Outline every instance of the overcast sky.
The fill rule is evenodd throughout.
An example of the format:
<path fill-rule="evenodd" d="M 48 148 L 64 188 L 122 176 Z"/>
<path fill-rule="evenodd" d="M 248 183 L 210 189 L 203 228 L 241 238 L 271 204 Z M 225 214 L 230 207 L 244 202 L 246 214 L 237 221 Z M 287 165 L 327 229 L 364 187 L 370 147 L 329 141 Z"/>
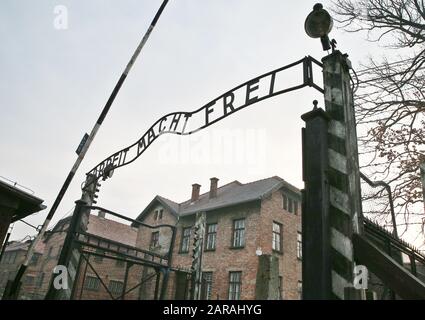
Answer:
<path fill-rule="evenodd" d="M 49 209 L 77 156 L 75 151 L 84 133 L 90 131 L 120 75 L 162 1 L 158 0 L 92 0 L 88 1 L 2 0 L 0 4 L 0 151 L 0 175 L 31 188 Z M 309 38 L 304 31 L 304 20 L 316 1 L 248 0 L 170 0 L 148 42 L 126 81 L 56 213 L 53 223 L 68 214 L 81 194 L 81 185 L 87 172 L 109 155 L 137 141 L 156 120 L 169 112 L 194 110 L 239 84 L 310 54 L 319 60 L 325 55 L 318 40 Z M 201 193 L 209 190 L 209 177 L 218 177 L 220 186 L 236 179 L 243 183 L 277 175 L 301 189 L 301 114 L 310 110 L 315 98 L 323 108 L 323 97 L 311 87 L 275 97 L 253 105 L 190 137 L 162 136 L 135 162 L 115 171 L 113 178 L 102 184 L 98 204 L 133 218 L 158 194 L 178 202 L 189 199 L 193 182 L 201 184 Z M 349 54 L 355 68 L 370 54 L 381 55 L 383 51 L 364 40 L 362 34 L 347 34 L 335 28 L 330 35 L 338 40 L 338 49 Z M 57 29 L 55 9 L 67 9 L 68 24 L 66 29 Z M 17 222 L 11 239 L 21 239 L 28 234 L 34 235 L 34 230 Z M 41 224 L 47 214 L 46 210 L 25 219 L 32 224 Z M 290 85 L 302 77 L 298 69 L 285 78 Z M 326 8 L 331 1 L 322 1 Z M 320 79 L 322 75 L 318 71 L 315 78 Z"/>

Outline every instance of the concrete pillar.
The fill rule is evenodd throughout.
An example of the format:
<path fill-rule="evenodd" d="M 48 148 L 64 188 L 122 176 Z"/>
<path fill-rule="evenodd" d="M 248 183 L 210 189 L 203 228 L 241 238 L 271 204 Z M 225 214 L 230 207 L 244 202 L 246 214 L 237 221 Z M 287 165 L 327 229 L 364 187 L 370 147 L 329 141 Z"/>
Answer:
<path fill-rule="evenodd" d="M 329 187 L 329 213 L 332 296 L 336 299 L 344 299 L 344 292 L 346 287 L 351 287 L 353 282 L 353 270 L 354 266 L 352 237 L 353 233 L 362 233 L 361 210 L 361 199 L 358 154 L 357 139 L 354 111 L 354 105 L 349 73 L 351 64 L 346 55 L 341 54 L 338 50 L 322 59 L 323 64 L 325 104 L 326 112 L 330 117 L 328 125 L 328 162 L 327 176 Z"/>
<path fill-rule="evenodd" d="M 353 287 L 354 259 L 352 237 L 354 233 L 362 233 L 363 226 L 361 219 L 361 198 L 356 128 L 352 93 L 349 73 L 350 63 L 346 56 L 336 51 L 322 59 L 323 64 L 325 111 L 317 108 L 301 117 L 306 123 L 306 127 L 303 132 L 303 179 L 305 183 L 303 194 L 303 299 L 343 299 L 352 297 L 345 297 L 346 288 Z"/>
<path fill-rule="evenodd" d="M 303 257 L 302 259 L 303 299 L 308 300 L 327 300 L 332 298 L 331 291 L 331 271 L 330 238 L 329 205 L 329 190 L 327 178 L 328 158 L 328 123 L 330 119 L 326 112 L 319 108 L 305 114 L 301 118 L 305 121 L 306 125 L 302 132 L 303 175 L 304 187 L 302 191 L 302 230 L 303 236 L 302 247 Z"/>
<path fill-rule="evenodd" d="M 279 261 L 277 257 L 270 255 L 261 255 L 259 257 L 257 274 L 256 279 L 256 289 L 255 294 L 256 300 L 277 300 L 280 298 L 279 291 Z"/>

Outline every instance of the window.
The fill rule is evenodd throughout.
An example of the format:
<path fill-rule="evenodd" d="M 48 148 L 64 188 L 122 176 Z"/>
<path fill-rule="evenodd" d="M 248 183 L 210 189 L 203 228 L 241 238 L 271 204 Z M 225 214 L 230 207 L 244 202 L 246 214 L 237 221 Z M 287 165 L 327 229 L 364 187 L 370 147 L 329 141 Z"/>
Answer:
<path fill-rule="evenodd" d="M 283 278 L 284 277 L 280 276 L 278 278 L 278 288 L 279 300 L 282 300 L 283 298 L 283 288 L 282 286 L 283 282 Z"/>
<path fill-rule="evenodd" d="M 297 257 L 298 259 L 302 259 L 302 235 L 299 231 L 297 234 Z"/>
<path fill-rule="evenodd" d="M 159 231 L 155 231 L 157 232 L 152 232 L 151 239 L 151 245 L 150 243 L 151 249 L 155 248 L 159 246 Z"/>
<path fill-rule="evenodd" d="M 298 281 L 297 288 L 298 293 L 300 301 L 302 298 L 302 281 Z"/>
<path fill-rule="evenodd" d="M 38 262 L 41 255 L 42 254 L 36 253 L 32 256 L 30 264 L 32 265 L 36 265 Z"/>
<path fill-rule="evenodd" d="M 228 297 L 229 295 L 229 300 L 240 300 L 241 290 L 241 278 L 242 272 L 238 271 L 239 272 L 230 272 L 229 275 L 229 292 Z"/>
<path fill-rule="evenodd" d="M 52 255 L 53 247 L 50 247 L 48 250 L 48 254 L 47 255 L 49 258 L 53 256 Z"/>
<path fill-rule="evenodd" d="M 282 193 L 282 205 L 283 209 L 291 213 L 294 213 L 296 216 L 298 213 L 298 208 L 299 202 L 294 199 Z"/>
<path fill-rule="evenodd" d="M 203 272 L 202 275 L 202 283 L 201 300 L 211 300 L 212 288 L 212 277 L 213 273 L 211 272 Z"/>
<path fill-rule="evenodd" d="M 206 242 L 205 250 L 215 250 L 216 246 L 217 225 L 217 223 L 213 223 L 215 224 L 209 224 L 207 225 Z"/>
<path fill-rule="evenodd" d="M 100 285 L 100 281 L 97 277 L 91 276 L 87 276 L 85 282 L 85 286 L 84 284 L 85 289 L 93 291 L 95 291 L 99 290 Z"/>
<path fill-rule="evenodd" d="M 119 281 L 111 280 L 108 287 L 110 292 L 114 295 L 121 295 L 123 290 L 123 282 Z"/>
<path fill-rule="evenodd" d="M 37 287 L 40 288 L 42 287 L 45 275 L 45 273 L 41 273 L 38 278 L 37 281 Z"/>
<path fill-rule="evenodd" d="M 163 215 L 163 209 L 156 209 L 154 213 L 154 219 L 155 221 L 160 220 L 162 219 Z"/>
<path fill-rule="evenodd" d="M 286 210 L 288 209 L 288 199 L 286 195 L 284 194 L 282 194 L 283 205 L 283 209 Z"/>
<path fill-rule="evenodd" d="M 282 225 L 276 222 L 273 222 L 273 226 L 272 243 L 272 249 L 276 251 L 281 252 L 282 250 Z"/>
<path fill-rule="evenodd" d="M 9 264 L 13 264 L 15 263 L 18 256 L 18 252 L 16 251 L 11 251 L 13 252 L 6 253 L 4 256 L 4 263 Z"/>
<path fill-rule="evenodd" d="M 181 253 L 185 253 L 189 252 L 190 240 L 191 231 L 191 227 L 187 227 L 182 229 L 182 237 L 180 251 Z"/>
<path fill-rule="evenodd" d="M 233 221 L 233 232 L 232 247 L 237 248 L 243 247 L 245 244 L 245 219 L 239 219 Z"/>
<path fill-rule="evenodd" d="M 17 255 L 17 252 L 15 251 L 8 253 L 7 257 L 5 257 L 5 262 L 9 264 L 11 264 L 15 263 Z"/>

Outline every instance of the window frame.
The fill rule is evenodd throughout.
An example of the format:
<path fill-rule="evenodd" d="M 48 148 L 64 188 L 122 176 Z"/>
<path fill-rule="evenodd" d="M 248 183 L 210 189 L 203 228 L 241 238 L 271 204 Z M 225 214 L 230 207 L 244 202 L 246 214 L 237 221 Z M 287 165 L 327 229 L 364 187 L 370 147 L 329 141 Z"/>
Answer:
<path fill-rule="evenodd" d="M 229 274 L 229 281 L 228 296 L 228 300 L 241 300 L 242 282 L 242 271 L 230 271 Z M 232 280 L 232 275 L 237 275 L 237 281 Z M 238 290 L 235 289 L 238 288 Z"/>
<path fill-rule="evenodd" d="M 204 252 L 205 251 L 214 251 L 216 250 L 217 242 L 217 235 L 218 223 L 210 223 L 206 225 L 205 244 Z M 209 243 L 210 235 L 213 240 L 212 243 L 213 243 L 212 247 L 209 247 Z M 213 226 L 215 226 L 214 230 L 211 232 L 209 228 Z"/>
<path fill-rule="evenodd" d="M 111 279 L 108 284 L 108 289 L 111 293 L 112 294 L 118 296 L 118 295 L 122 295 L 124 287 L 124 282 L 119 280 L 115 280 Z M 113 288 L 112 285 L 113 284 L 119 286 L 121 286 L 119 292 L 118 292 L 117 288 Z"/>
<path fill-rule="evenodd" d="M 293 205 L 294 200 L 290 197 L 288 197 L 288 210 L 286 210 L 290 213 L 294 213 L 294 203 Z"/>
<path fill-rule="evenodd" d="M 155 249 L 155 248 L 159 247 L 159 243 L 160 233 L 159 231 L 155 231 L 151 233 L 150 247 L 151 249 Z"/>
<path fill-rule="evenodd" d="M 234 219 L 232 225 L 232 237 L 231 248 L 234 249 L 240 249 L 245 247 L 246 226 L 246 218 L 237 218 L 239 219 Z M 240 221 L 243 221 L 243 226 L 241 229 L 240 227 L 236 228 L 236 224 Z M 235 242 L 237 238 L 238 238 L 241 243 L 235 245 Z M 240 233 L 242 233 L 242 237 L 241 238 Z M 239 236 L 235 235 L 239 234 Z"/>
<path fill-rule="evenodd" d="M 35 276 L 31 275 L 26 275 L 24 279 L 24 285 L 29 286 L 34 286 L 35 282 L 36 281 Z"/>
<path fill-rule="evenodd" d="M 282 208 L 287 211 L 288 211 L 288 196 L 284 193 L 282 193 Z"/>
<path fill-rule="evenodd" d="M 32 266 L 38 265 L 37 264 L 39 261 L 42 255 L 39 253 L 34 253 L 31 259 L 30 264 Z"/>
<path fill-rule="evenodd" d="M 84 289 L 90 291 L 99 291 L 100 287 L 100 281 L 98 277 L 91 275 L 86 275 L 86 277 L 84 283 Z M 96 284 L 94 285 L 92 287 L 92 284 Z M 91 282 L 89 281 L 92 280 Z"/>
<path fill-rule="evenodd" d="M 302 232 L 298 231 L 297 232 L 297 258 L 298 260 L 302 260 Z"/>
<path fill-rule="evenodd" d="M 282 253 L 283 251 L 283 227 L 282 223 L 276 222 L 278 221 L 273 221 L 272 224 L 272 250 L 275 252 Z M 275 247 L 275 235 L 278 234 L 279 243 L 279 247 L 277 250 Z M 275 232 L 274 227 L 275 225 L 279 227 L 279 233 Z"/>
<path fill-rule="evenodd" d="M 190 242 L 192 231 L 192 226 L 188 227 L 182 227 L 181 238 L 180 244 L 179 253 L 183 254 L 184 253 L 188 253 L 190 250 Z M 187 248 L 184 247 L 185 244 L 187 239 Z M 188 233 L 189 234 L 185 235 L 185 231 L 187 231 L 188 229 Z"/>
<path fill-rule="evenodd" d="M 212 295 L 213 281 L 213 272 L 211 271 L 207 271 L 209 272 L 202 272 L 202 279 L 201 288 L 201 292 L 203 296 L 203 300 L 211 300 Z M 206 279 L 206 275 L 210 276 L 209 277 L 209 279 Z"/>

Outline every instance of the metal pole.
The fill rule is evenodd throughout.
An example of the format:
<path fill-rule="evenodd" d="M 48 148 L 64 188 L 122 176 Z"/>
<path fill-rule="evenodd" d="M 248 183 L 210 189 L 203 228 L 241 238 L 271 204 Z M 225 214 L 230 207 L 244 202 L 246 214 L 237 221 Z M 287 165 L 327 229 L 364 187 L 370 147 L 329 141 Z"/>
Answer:
<path fill-rule="evenodd" d="M 97 133 L 107 114 L 119 91 L 133 65 L 149 37 L 168 1 L 169 0 L 164 0 L 161 6 L 157 12 L 149 27 L 119 79 L 113 90 L 102 111 L 81 151 L 66 179 L 55 200 L 37 236 L 28 249 L 25 260 L 18 271 L 15 277 L 13 287 L 16 287 L 23 275 L 32 258 L 34 251 L 34 249 L 42 239 L 45 232 L 68 188 L 85 155 L 89 148 Z"/>
<path fill-rule="evenodd" d="M 8 232 L 6 236 L 5 240 L 0 253 L 0 261 L 1 263 L 2 258 L 8 242 L 9 238 L 11 234 L 11 232 Z"/>
<path fill-rule="evenodd" d="M 161 273 L 162 272 L 161 270 L 157 270 L 156 275 L 155 288 L 154 292 L 154 296 L 153 300 L 163 300 L 159 297 L 158 296 L 159 288 Z M 161 291 L 161 296 L 162 294 L 162 289 Z"/>
<path fill-rule="evenodd" d="M 127 285 L 128 280 L 129 270 L 133 265 L 134 264 L 130 262 L 126 262 L 126 267 L 124 279 L 123 288 L 121 296 L 121 300 L 125 300 L 126 291 Z"/>

